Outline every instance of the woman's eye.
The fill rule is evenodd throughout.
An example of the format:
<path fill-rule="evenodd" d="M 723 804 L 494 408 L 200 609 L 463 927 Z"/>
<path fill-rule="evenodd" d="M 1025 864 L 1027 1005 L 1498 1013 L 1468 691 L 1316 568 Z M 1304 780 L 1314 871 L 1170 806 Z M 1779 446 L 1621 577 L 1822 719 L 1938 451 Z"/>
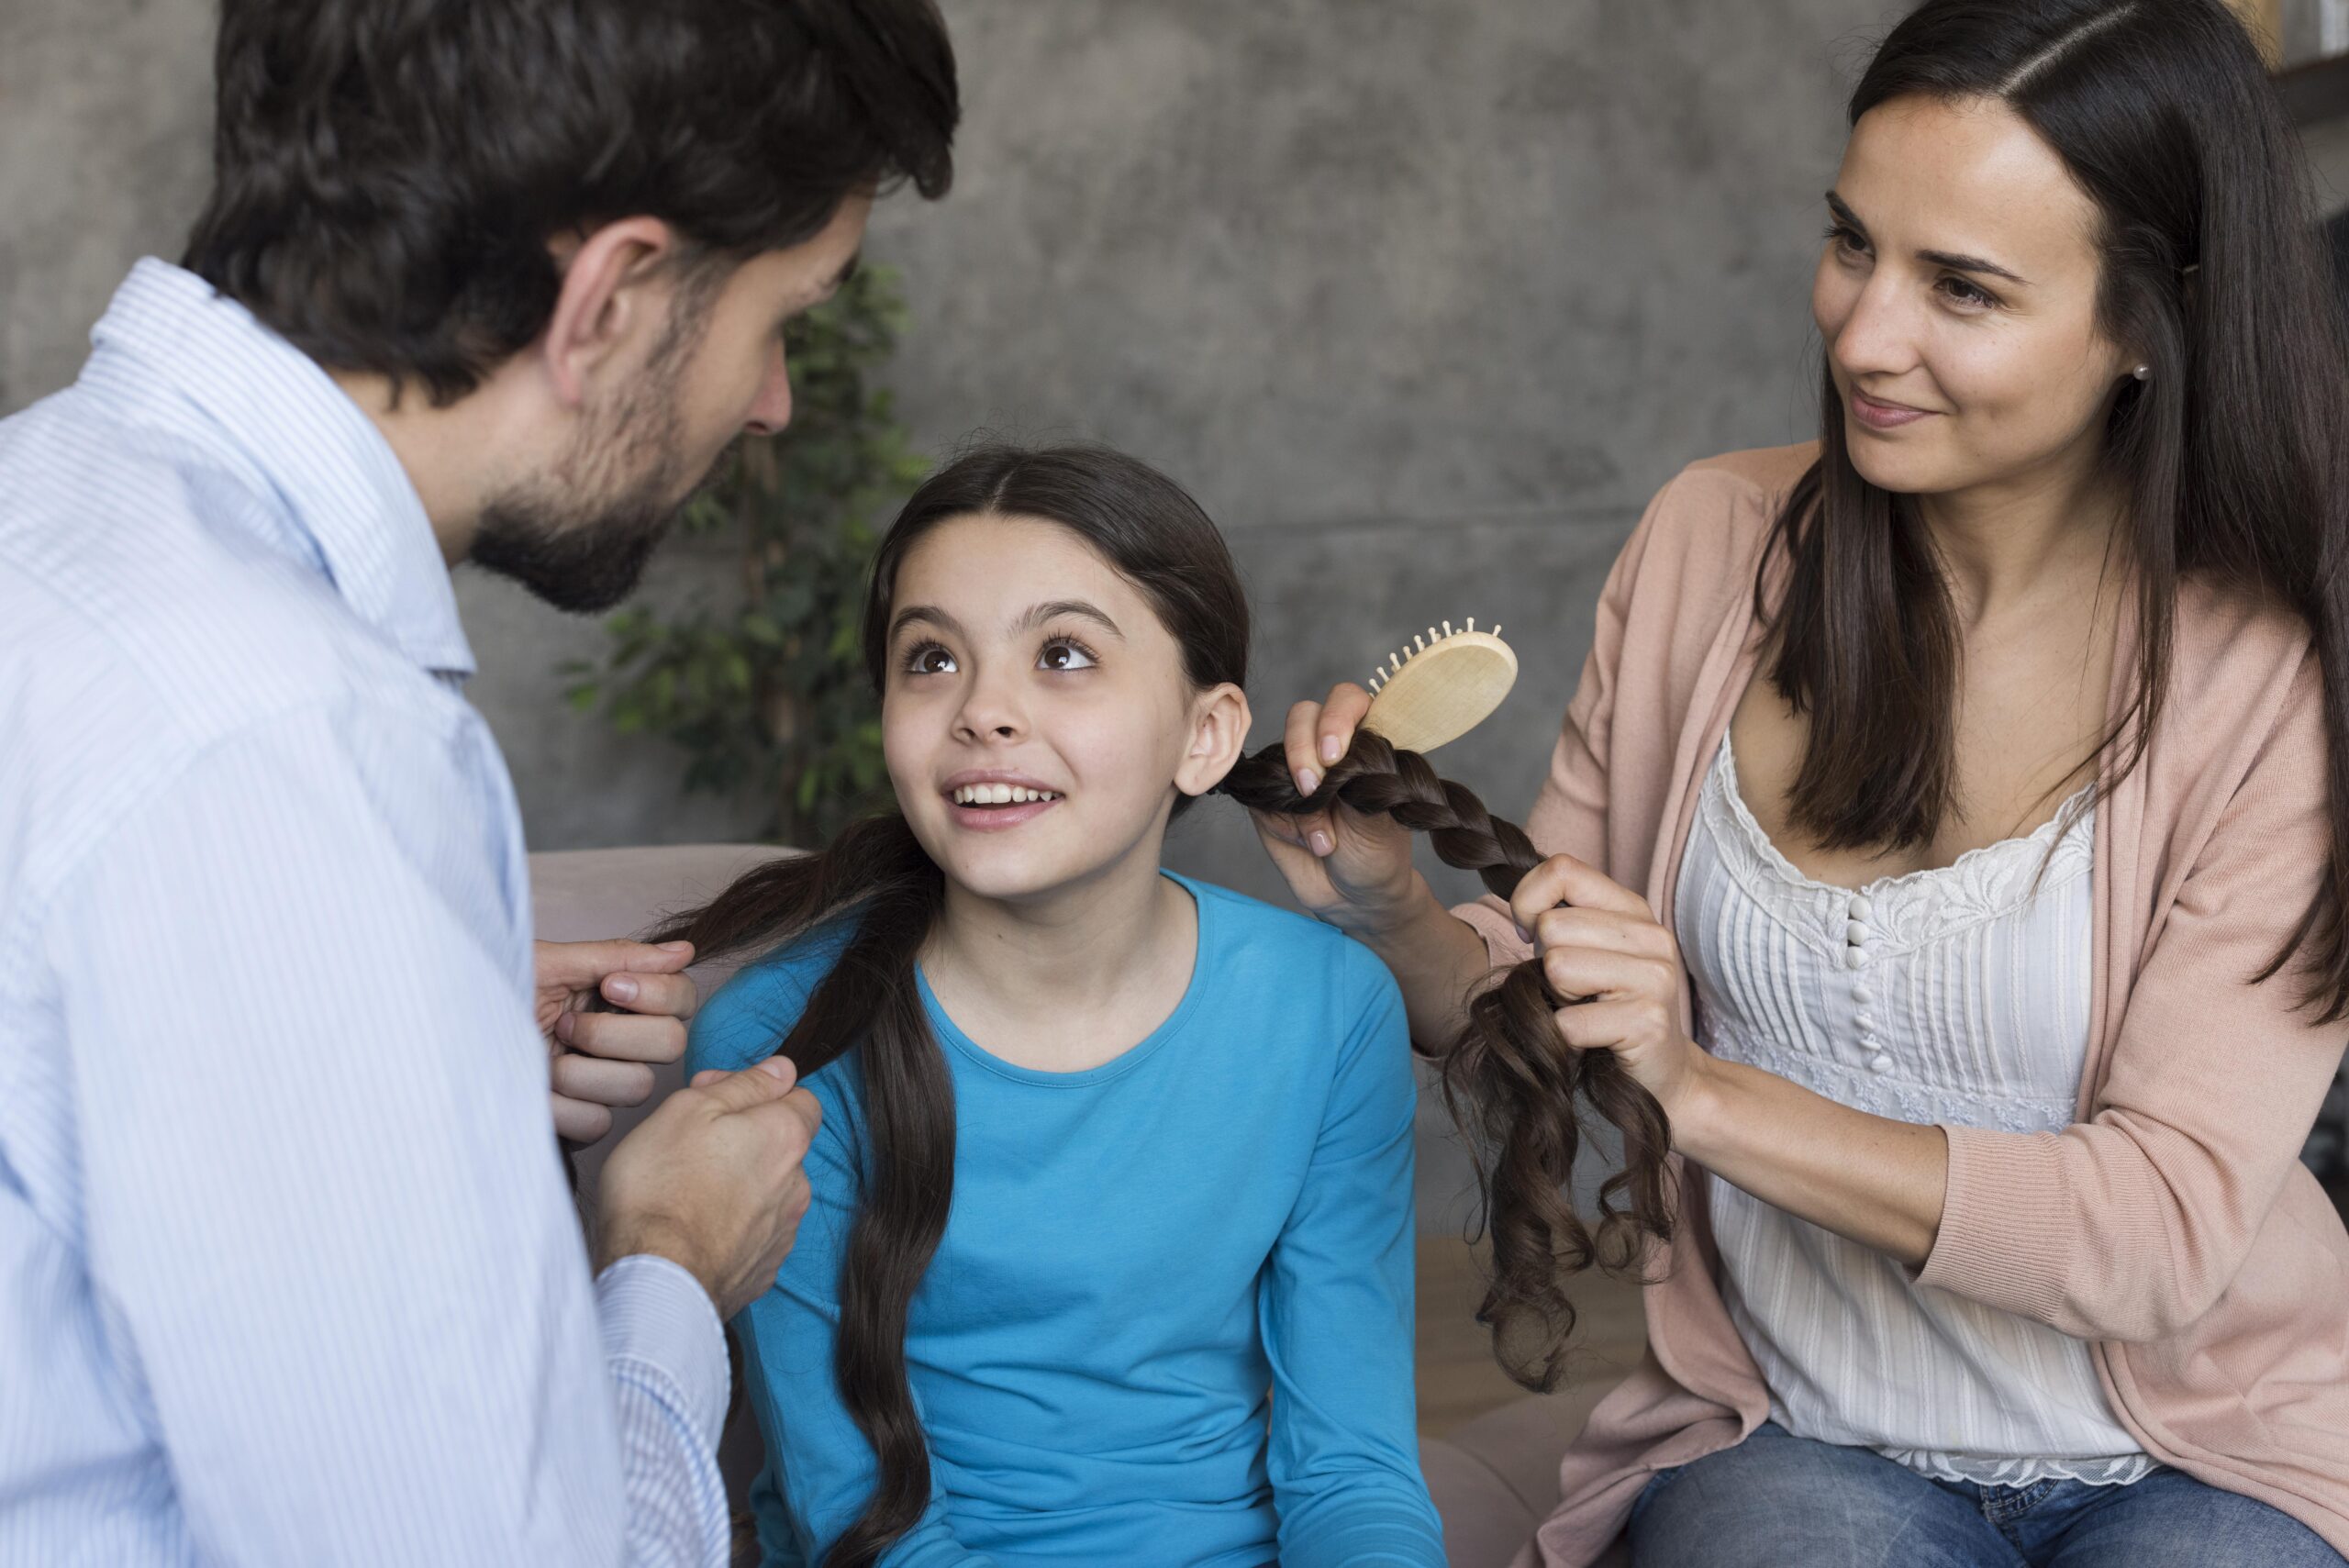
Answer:
<path fill-rule="evenodd" d="M 1958 277 L 1946 277 L 1941 283 L 1945 294 L 1958 304 L 1972 308 L 1987 308 L 2000 304 L 1998 298 L 1967 280 Z"/>
<path fill-rule="evenodd" d="M 1849 258 L 1863 257 L 1866 252 L 1866 245 L 1863 238 L 1847 225 L 1837 223 L 1830 226 L 1825 232 L 1825 238 L 1838 252 Z"/>
<path fill-rule="evenodd" d="M 909 673 L 919 674 L 943 674 L 955 673 L 958 667 L 952 654 L 945 649 L 933 644 L 921 647 L 913 651 L 906 663 Z"/>
<path fill-rule="evenodd" d="M 1094 667 L 1097 662 L 1093 654 L 1080 644 L 1069 639 L 1056 639 L 1046 644 L 1040 656 L 1040 668 L 1058 672 L 1080 670 Z"/>

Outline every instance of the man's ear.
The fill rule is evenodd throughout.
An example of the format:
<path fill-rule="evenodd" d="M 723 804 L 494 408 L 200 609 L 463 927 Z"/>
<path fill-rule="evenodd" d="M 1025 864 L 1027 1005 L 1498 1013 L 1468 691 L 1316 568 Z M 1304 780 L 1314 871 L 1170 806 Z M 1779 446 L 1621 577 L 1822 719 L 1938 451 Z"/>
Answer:
<path fill-rule="evenodd" d="M 1241 756 L 1252 717 L 1244 693 L 1236 685 L 1226 682 L 1201 694 L 1193 703 L 1190 743 L 1174 783 L 1186 795 L 1202 796 L 1220 783 Z"/>
<path fill-rule="evenodd" d="M 627 362 L 630 347 L 642 339 L 648 346 L 664 328 L 674 295 L 666 274 L 679 250 L 679 239 L 667 222 L 640 216 L 607 224 L 580 240 L 558 240 L 553 247 L 564 271 L 558 298 L 539 349 L 553 392 L 565 408 L 579 409 L 599 371 L 617 360 Z"/>

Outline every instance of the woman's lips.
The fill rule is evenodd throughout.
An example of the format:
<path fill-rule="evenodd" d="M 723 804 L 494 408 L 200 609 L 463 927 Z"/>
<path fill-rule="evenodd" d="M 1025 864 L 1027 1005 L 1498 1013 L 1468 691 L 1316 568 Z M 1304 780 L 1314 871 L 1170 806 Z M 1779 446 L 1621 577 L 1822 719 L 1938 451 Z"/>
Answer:
<path fill-rule="evenodd" d="M 1875 400 L 1854 389 L 1848 399 L 1854 417 L 1870 428 L 1883 430 L 1897 428 L 1931 417 L 1932 412 Z"/>

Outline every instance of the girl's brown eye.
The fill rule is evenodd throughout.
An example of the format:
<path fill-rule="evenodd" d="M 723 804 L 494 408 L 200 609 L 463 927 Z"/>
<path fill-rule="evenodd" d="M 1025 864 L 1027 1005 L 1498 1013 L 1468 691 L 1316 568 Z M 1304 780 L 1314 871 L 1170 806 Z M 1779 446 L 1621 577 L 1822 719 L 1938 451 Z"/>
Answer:
<path fill-rule="evenodd" d="M 1060 639 L 1046 644 L 1040 658 L 1040 665 L 1045 669 L 1056 672 L 1068 672 L 1093 667 L 1097 662 L 1089 651 L 1071 640 Z"/>

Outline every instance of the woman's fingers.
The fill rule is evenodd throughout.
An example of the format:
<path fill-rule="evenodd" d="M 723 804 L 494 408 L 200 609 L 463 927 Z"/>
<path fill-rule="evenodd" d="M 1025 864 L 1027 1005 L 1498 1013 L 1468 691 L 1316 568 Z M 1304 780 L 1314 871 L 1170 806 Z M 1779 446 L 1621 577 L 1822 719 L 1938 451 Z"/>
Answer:
<path fill-rule="evenodd" d="M 1553 1016 L 1560 1035 L 1566 1044 L 1578 1051 L 1602 1050 L 1621 1051 L 1643 1044 L 1654 1027 L 1651 1008 L 1642 1001 L 1602 1000 L 1578 1003 L 1558 1009 Z"/>
<path fill-rule="evenodd" d="M 1656 958 L 1589 947 L 1547 948 L 1541 956 L 1544 979 L 1558 996 L 1613 1000 L 1635 997 L 1647 1001 L 1677 1001 L 1677 975 L 1673 964 Z"/>
<path fill-rule="evenodd" d="M 1332 688 L 1321 709 L 1316 728 L 1316 758 L 1324 768 L 1342 759 L 1350 748 L 1354 734 L 1370 706 L 1371 695 L 1366 689 L 1353 683 L 1341 683 Z"/>
<path fill-rule="evenodd" d="M 1653 915 L 1643 897 L 1610 879 L 1596 868 L 1567 854 L 1550 857 L 1525 875 L 1510 897 L 1511 913 L 1520 930 L 1533 931 L 1542 913 L 1562 905 L 1609 912 L 1653 923 Z"/>
<path fill-rule="evenodd" d="M 1286 762 L 1302 795 L 1312 795 L 1328 768 L 1344 756 L 1371 699 L 1366 689 L 1349 682 L 1334 686 L 1323 703 L 1299 702 L 1292 706 L 1284 730 Z"/>
<path fill-rule="evenodd" d="M 1669 932 L 1652 919 L 1598 908 L 1559 906 L 1543 910 L 1536 918 L 1532 934 L 1541 949 L 1584 947 L 1651 958 L 1677 959 L 1676 944 Z"/>

